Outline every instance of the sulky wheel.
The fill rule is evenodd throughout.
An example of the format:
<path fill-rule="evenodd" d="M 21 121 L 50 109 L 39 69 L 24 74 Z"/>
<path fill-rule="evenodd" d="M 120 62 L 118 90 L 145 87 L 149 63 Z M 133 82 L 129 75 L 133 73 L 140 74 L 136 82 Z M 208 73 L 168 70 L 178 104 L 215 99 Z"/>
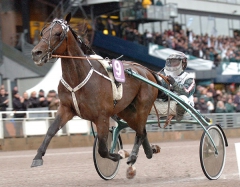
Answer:
<path fill-rule="evenodd" d="M 95 168 L 97 172 L 102 179 L 107 180 L 113 179 L 116 175 L 118 171 L 120 162 L 120 160 L 115 162 L 107 158 L 103 158 L 99 155 L 98 150 L 98 139 L 96 135 L 93 147 L 93 157 Z M 114 153 L 118 153 L 118 152 L 121 148 L 121 141 L 120 134 L 118 138 L 118 139 Z M 110 149 L 112 140 L 112 132 L 109 131 L 108 140 L 108 149 Z"/>
<path fill-rule="evenodd" d="M 214 147 L 210 139 L 205 131 L 203 132 L 200 143 L 200 161 L 202 169 L 206 177 L 211 180 L 215 180 L 219 178 L 223 170 L 225 163 L 226 150 L 225 141 L 223 134 L 219 127 L 215 125 L 211 125 L 207 127 L 207 130 L 212 138 L 214 142 L 218 152 L 218 154 L 216 154 Z"/>

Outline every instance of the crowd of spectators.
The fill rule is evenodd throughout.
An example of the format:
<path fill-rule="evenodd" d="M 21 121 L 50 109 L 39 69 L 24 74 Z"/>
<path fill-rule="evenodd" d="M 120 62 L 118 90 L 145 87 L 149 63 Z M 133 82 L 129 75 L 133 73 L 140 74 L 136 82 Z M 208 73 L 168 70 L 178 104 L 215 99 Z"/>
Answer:
<path fill-rule="evenodd" d="M 229 62 L 240 62 L 240 37 L 236 31 L 233 37 L 225 36 L 209 36 L 208 34 L 200 35 L 196 35 L 193 31 L 189 30 L 181 30 L 183 29 L 172 31 L 174 30 L 165 30 L 163 33 L 157 32 L 152 33 L 147 30 L 142 34 L 136 29 L 126 23 L 122 23 L 122 24 L 111 28 L 115 30 L 116 36 L 120 37 L 126 40 L 131 41 L 135 43 L 147 46 L 151 43 L 157 44 L 166 48 L 169 48 L 180 51 L 188 55 L 190 55 L 207 60 L 210 60 L 214 62 L 215 66 L 218 66 L 222 61 Z"/>
<path fill-rule="evenodd" d="M 204 114 L 209 113 L 231 113 L 240 112 L 240 89 L 237 89 L 235 84 L 232 84 L 225 87 L 216 89 L 214 83 L 204 86 L 198 85 L 195 92 L 194 97 L 194 108 Z M 45 98 L 45 92 L 41 89 L 38 93 L 38 95 L 36 91 L 31 92 L 29 97 L 27 92 L 24 92 L 22 96 L 18 93 L 17 87 L 15 87 L 12 92 L 13 98 L 12 102 L 13 106 L 13 111 L 26 111 L 30 108 L 35 108 L 48 107 L 49 110 L 57 110 L 59 104 L 59 100 L 57 94 L 55 90 L 50 90 Z M 8 93 L 2 84 L 0 91 L 0 111 L 6 111 L 9 104 Z M 13 116 L 16 118 L 21 118 L 25 117 L 25 114 L 17 113 Z M 4 115 L 3 118 L 7 116 Z"/>
<path fill-rule="evenodd" d="M 172 29 L 166 30 L 161 33 L 159 32 L 150 32 L 147 30 L 142 34 L 138 31 L 136 23 L 130 22 L 124 22 L 117 24 L 110 20 L 111 29 L 109 29 L 109 17 L 106 26 L 101 21 L 96 23 L 96 29 L 100 28 L 102 29 L 98 29 L 102 31 L 105 29 L 109 30 L 108 34 L 114 35 L 112 33 L 116 36 L 135 43 L 147 46 L 151 43 L 157 44 L 166 48 L 169 48 L 180 51 L 188 55 L 191 55 L 200 58 L 213 61 L 216 67 L 223 61 L 228 62 L 240 62 L 240 37 L 238 32 L 234 32 L 233 37 L 227 36 L 215 36 L 203 33 L 204 34 L 195 34 L 194 31 L 189 29 L 183 30 L 181 26 L 176 22 L 173 25 Z M 142 7 L 145 7 L 153 4 L 162 6 L 162 2 L 158 1 L 154 2 L 149 0 L 145 1 L 138 0 L 133 8 L 136 15 L 136 19 L 140 18 L 144 13 L 138 11 L 142 11 Z"/>
<path fill-rule="evenodd" d="M 196 35 L 193 31 L 189 30 L 184 30 L 177 24 L 175 25 L 173 30 L 166 30 L 162 33 L 158 32 L 152 33 L 147 30 L 141 35 L 135 27 L 134 29 L 134 25 L 129 25 L 125 22 L 121 23 L 121 25 L 117 25 L 111 22 L 114 27 L 111 27 L 116 31 L 116 36 L 135 43 L 147 46 L 151 43 L 157 44 L 166 48 L 170 48 L 184 53 L 190 55 L 200 58 L 213 61 L 216 67 L 223 61 L 229 62 L 231 61 L 240 62 L 240 37 L 236 31 L 233 37 L 225 36 L 209 36 L 208 34 Z M 213 83 L 207 86 L 202 86 L 198 85 L 194 97 L 195 105 L 195 109 L 199 110 L 202 113 L 225 113 L 240 112 L 240 91 L 236 91 L 234 84 L 229 85 L 225 88 L 219 89 L 215 89 L 215 85 Z M 140 7 L 141 6 L 140 1 L 138 1 Z M 105 25 L 102 25 L 103 30 Z"/>
<path fill-rule="evenodd" d="M 16 86 L 12 91 L 12 110 L 17 112 L 22 111 L 26 111 L 30 108 L 38 108 L 47 107 L 49 111 L 50 110 L 57 110 L 60 101 L 58 97 L 57 92 L 54 90 L 50 90 L 45 97 L 45 91 L 41 89 L 40 89 L 38 93 L 38 95 L 36 91 L 31 92 L 30 97 L 27 92 L 24 92 L 23 95 L 20 95 Z M 8 92 L 5 89 L 4 85 L 2 85 L 0 91 L 0 111 L 6 111 L 9 106 L 9 100 L 8 96 L 9 96 Z M 24 113 L 15 113 L 14 116 L 16 118 L 23 118 L 27 115 Z M 1 117 L 6 118 L 5 114 Z"/>
<path fill-rule="evenodd" d="M 235 88 L 235 84 L 232 84 L 222 89 L 216 89 L 214 84 L 212 83 L 207 86 L 202 86 L 198 85 L 194 95 L 194 108 L 202 113 L 231 113 L 240 112 L 240 90 Z"/>
<path fill-rule="evenodd" d="M 201 35 L 197 35 L 192 31 L 187 29 L 187 30 L 178 29 L 172 30 L 166 30 L 162 33 L 158 32 L 152 33 L 147 30 L 142 34 L 139 33 L 137 29 L 132 28 L 125 23 L 124 27 L 122 29 L 122 38 L 129 41 L 143 45 L 148 46 L 149 43 L 157 44 L 166 48 L 169 48 L 180 51 L 188 55 L 191 55 L 200 58 L 213 61 L 216 67 L 223 61 L 228 62 L 240 62 L 240 37 L 236 31 L 233 37 L 225 36 L 210 36 L 207 34 Z"/>

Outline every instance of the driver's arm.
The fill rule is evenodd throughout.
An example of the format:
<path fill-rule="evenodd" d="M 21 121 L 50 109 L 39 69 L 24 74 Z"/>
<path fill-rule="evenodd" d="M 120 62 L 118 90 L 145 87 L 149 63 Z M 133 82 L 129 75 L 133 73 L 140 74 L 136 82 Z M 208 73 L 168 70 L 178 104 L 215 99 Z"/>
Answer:
<path fill-rule="evenodd" d="M 196 86 L 195 81 L 193 78 L 191 78 L 187 79 L 184 83 L 184 84 L 177 83 L 175 80 L 174 84 L 172 85 L 173 87 L 173 91 L 177 92 L 180 95 L 184 95 L 188 97 L 194 94 Z"/>

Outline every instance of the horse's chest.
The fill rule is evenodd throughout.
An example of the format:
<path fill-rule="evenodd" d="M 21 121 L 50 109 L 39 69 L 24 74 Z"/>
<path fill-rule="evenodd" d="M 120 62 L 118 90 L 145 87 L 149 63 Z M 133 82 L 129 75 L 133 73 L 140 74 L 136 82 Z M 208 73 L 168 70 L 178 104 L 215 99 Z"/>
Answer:
<path fill-rule="evenodd" d="M 92 104 L 92 101 L 96 99 L 95 104 L 97 104 L 96 100 L 97 101 L 98 100 L 95 94 L 91 93 L 86 93 L 80 90 L 79 91 L 73 92 L 68 91 L 60 93 L 59 92 L 59 97 L 61 101 L 62 104 L 67 105 L 73 105 L 75 101 L 76 101 L 79 106 L 84 106 Z"/>
<path fill-rule="evenodd" d="M 76 111 L 79 111 L 81 113 L 85 111 L 90 109 L 93 110 L 99 110 L 106 108 L 110 105 L 112 104 L 113 105 L 112 92 L 110 83 L 105 80 L 100 82 L 99 79 L 95 79 L 99 81 L 94 82 L 89 81 L 82 87 L 81 88 L 74 91 L 71 91 L 68 89 L 62 84 L 59 87 L 59 97 L 61 101 L 61 103 L 72 108 Z M 112 109 L 114 107 L 112 106 L 111 106 Z M 105 84 L 108 83 L 107 85 Z"/>

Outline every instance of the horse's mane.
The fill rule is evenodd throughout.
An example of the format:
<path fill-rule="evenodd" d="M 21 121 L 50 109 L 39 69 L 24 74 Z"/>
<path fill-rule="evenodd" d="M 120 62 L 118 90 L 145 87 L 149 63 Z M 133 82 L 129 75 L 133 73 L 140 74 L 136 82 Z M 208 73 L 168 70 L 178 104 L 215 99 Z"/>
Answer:
<path fill-rule="evenodd" d="M 87 24 L 85 23 L 80 23 L 82 24 L 78 24 L 78 31 L 80 32 L 75 31 L 72 27 L 69 26 L 69 28 L 73 35 L 76 40 L 78 41 L 79 45 L 85 54 L 89 55 L 91 54 L 95 54 L 95 53 L 91 47 L 89 45 L 90 43 L 87 37 Z"/>

